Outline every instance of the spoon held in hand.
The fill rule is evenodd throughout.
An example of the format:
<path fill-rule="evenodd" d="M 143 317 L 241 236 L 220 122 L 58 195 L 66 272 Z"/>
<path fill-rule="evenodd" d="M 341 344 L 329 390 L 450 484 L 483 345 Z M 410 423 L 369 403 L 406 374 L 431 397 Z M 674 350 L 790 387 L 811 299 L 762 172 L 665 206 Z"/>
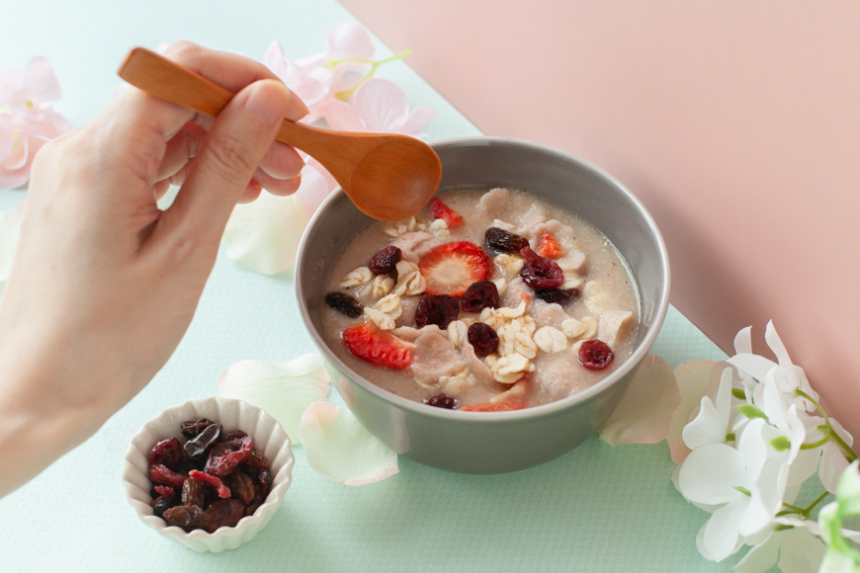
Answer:
<path fill-rule="evenodd" d="M 354 204 L 369 217 L 385 221 L 397 221 L 412 216 L 427 203 L 439 185 L 442 172 L 441 162 L 433 149 L 418 139 L 398 134 L 343 132 L 324 129 L 284 120 L 276 137 L 280 141 L 304 151 L 316 159 L 331 173 Z M 130 51 L 118 72 L 125 81 L 152 95 L 214 117 L 226 106 L 235 94 L 182 66 L 149 50 L 138 47 Z"/>

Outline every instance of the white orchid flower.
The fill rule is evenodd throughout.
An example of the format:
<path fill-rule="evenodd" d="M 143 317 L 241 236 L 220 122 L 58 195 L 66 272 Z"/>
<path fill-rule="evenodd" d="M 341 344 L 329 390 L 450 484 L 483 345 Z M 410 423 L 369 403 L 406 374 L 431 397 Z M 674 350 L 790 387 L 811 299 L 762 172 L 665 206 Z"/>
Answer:
<path fill-rule="evenodd" d="M 845 519 L 860 515 L 860 474 L 858 474 L 858 461 L 854 460 L 840 477 L 836 493 L 836 501 L 826 506 L 819 512 L 818 521 L 821 528 L 821 535 L 828 547 L 820 568 L 820 573 L 860 573 L 860 552 L 847 541 L 852 538 L 855 542 L 860 538 L 860 532 L 848 531 L 841 528 Z"/>
<path fill-rule="evenodd" d="M 735 380 L 732 367 L 725 367 L 720 377 L 720 383 L 714 400 L 707 396 L 702 396 L 698 415 L 682 429 L 682 438 L 688 449 L 693 450 L 707 443 L 724 443 L 735 441 L 737 435 L 750 419 L 742 415 L 734 405 L 732 391 Z"/>
<path fill-rule="evenodd" d="M 764 540 L 754 545 L 748 552 L 733 568 L 736 573 L 765 573 L 774 565 L 778 564 L 783 573 L 816 573 L 826 550 L 826 546 L 806 524 L 817 525 L 813 522 L 803 522 L 797 519 L 781 519 L 768 534 Z"/>

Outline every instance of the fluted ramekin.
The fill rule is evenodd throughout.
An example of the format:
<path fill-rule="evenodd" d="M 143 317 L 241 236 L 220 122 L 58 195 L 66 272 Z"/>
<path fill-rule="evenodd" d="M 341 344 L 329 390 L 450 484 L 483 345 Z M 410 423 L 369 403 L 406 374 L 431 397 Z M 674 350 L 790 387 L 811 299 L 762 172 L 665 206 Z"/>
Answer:
<path fill-rule="evenodd" d="M 291 472 L 294 462 L 290 439 L 277 421 L 263 410 L 240 400 L 213 397 L 205 399 L 189 401 L 166 410 L 145 424 L 132 440 L 123 465 L 123 480 L 128 499 L 142 521 L 160 534 L 194 551 L 218 553 L 227 549 L 233 549 L 251 540 L 267 525 L 282 502 L 283 497 L 291 482 Z M 199 529 L 188 533 L 176 526 L 168 526 L 166 522 L 153 514 L 150 492 L 152 485 L 148 476 L 149 468 L 148 456 L 154 444 L 162 439 L 180 435 L 180 422 L 204 417 L 220 423 L 226 431 L 241 430 L 253 438 L 255 448 L 263 453 L 270 462 L 270 469 L 273 479 L 271 491 L 265 501 L 252 516 L 243 517 L 235 527 L 220 527 L 213 534 Z"/>

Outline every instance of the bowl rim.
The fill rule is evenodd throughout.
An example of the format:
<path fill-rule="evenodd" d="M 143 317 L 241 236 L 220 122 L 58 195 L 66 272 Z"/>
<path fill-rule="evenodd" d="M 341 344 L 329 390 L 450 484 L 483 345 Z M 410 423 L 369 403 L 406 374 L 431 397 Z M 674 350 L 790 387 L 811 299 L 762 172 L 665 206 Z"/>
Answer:
<path fill-rule="evenodd" d="M 163 535 L 181 540 L 216 540 L 226 536 L 231 536 L 253 524 L 263 521 L 267 514 L 276 511 L 281 505 L 283 498 L 293 481 L 292 473 L 295 463 L 295 457 L 292 451 L 292 441 L 275 418 L 262 409 L 242 400 L 217 396 L 211 396 L 206 398 L 192 399 L 163 410 L 143 424 L 131 439 L 122 463 L 122 481 L 128 503 L 134 508 L 138 516 L 144 523 Z M 285 437 L 284 445 L 286 446 L 289 456 L 279 472 L 285 472 L 286 476 L 283 482 L 273 487 L 264 501 L 252 515 L 242 517 L 235 527 L 220 527 L 211 533 L 201 529 L 197 529 L 187 532 L 177 526 L 171 526 L 151 512 L 146 515 L 140 501 L 132 497 L 132 488 L 138 487 L 127 478 L 128 472 L 139 471 L 130 459 L 134 452 L 140 452 L 147 455 L 135 444 L 135 440 L 164 418 L 169 418 L 171 413 L 190 406 L 196 408 L 198 404 L 204 404 L 210 402 L 225 403 L 235 407 L 244 407 L 258 411 L 259 416 L 270 419 Z"/>
<path fill-rule="evenodd" d="M 639 199 L 618 180 L 603 169 L 580 157 L 550 146 L 515 138 L 491 136 L 471 136 L 440 139 L 429 144 L 433 149 L 480 146 L 484 147 L 494 144 L 514 145 L 554 155 L 561 160 L 574 163 L 611 184 L 632 203 L 656 240 L 663 269 L 662 279 L 665 286 L 655 309 L 652 321 L 644 336 L 632 353 L 614 372 L 587 389 L 556 401 L 515 411 L 495 412 L 467 412 L 428 407 L 423 404 L 404 398 L 377 386 L 353 370 L 332 351 L 312 323 L 302 282 L 303 268 L 308 253 L 307 244 L 309 233 L 322 221 L 331 205 L 346 196 L 339 186 L 322 202 L 307 225 L 299 244 L 295 266 L 295 283 L 297 302 L 303 320 L 310 335 L 327 360 L 335 365 L 340 372 L 349 375 L 350 380 L 377 397 L 395 406 L 423 416 L 466 423 L 499 422 L 503 420 L 528 420 L 553 415 L 588 401 L 608 389 L 628 374 L 644 359 L 659 334 L 668 310 L 671 285 L 671 275 L 668 252 L 663 238 L 653 218 Z"/>

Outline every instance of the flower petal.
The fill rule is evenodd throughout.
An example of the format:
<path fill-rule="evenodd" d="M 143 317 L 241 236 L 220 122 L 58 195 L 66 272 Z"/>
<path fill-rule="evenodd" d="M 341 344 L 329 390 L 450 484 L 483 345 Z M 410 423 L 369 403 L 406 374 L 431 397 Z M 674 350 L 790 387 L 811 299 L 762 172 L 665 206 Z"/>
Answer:
<path fill-rule="evenodd" d="M 829 441 L 824 446 L 822 450 L 822 456 L 819 468 L 819 478 L 822 484 L 828 492 L 835 494 L 837 490 L 839 479 L 843 473 L 848 468 L 849 464 L 839 448 L 833 441 Z"/>
<path fill-rule="evenodd" d="M 415 135 L 435 118 L 435 110 L 432 108 L 424 106 L 420 106 L 413 109 L 410 113 L 406 121 L 401 128 L 401 133 L 409 135 Z"/>
<path fill-rule="evenodd" d="M 860 515 L 860 473 L 858 473 L 858 461 L 854 461 L 843 473 L 839 481 L 836 494 L 839 502 L 840 513 L 844 516 L 849 516 Z"/>
<path fill-rule="evenodd" d="M 689 451 L 682 438 L 682 433 L 694 410 L 700 403 L 702 397 L 710 394 L 717 389 L 719 381 L 711 375 L 716 362 L 704 360 L 696 360 L 677 367 L 674 372 L 678 387 L 681 402 L 672 415 L 669 432 L 667 438 L 673 462 L 679 464 L 684 461 Z"/>
<path fill-rule="evenodd" d="M 757 380 L 761 381 L 765 379 L 766 373 L 778 365 L 768 359 L 758 355 L 752 354 L 738 354 L 727 359 L 727 362 L 745 372 Z"/>
<path fill-rule="evenodd" d="M 326 399 L 329 391 L 329 379 L 322 357 L 314 352 L 282 364 L 272 364 L 260 361 L 248 360 L 235 363 L 220 374 L 220 396 L 243 400 L 266 411 L 278 421 L 295 444 L 299 444 L 299 426 L 302 415 L 312 403 Z"/>
<path fill-rule="evenodd" d="M 363 485 L 380 481 L 398 473 L 397 454 L 368 432 L 358 421 L 350 411 L 326 402 L 315 402 L 309 407 L 302 417 L 299 432 L 307 460 L 313 469 L 325 477 L 346 485 Z"/>
<path fill-rule="evenodd" d="M 739 452 L 726 444 L 708 443 L 690 452 L 681 466 L 678 476 L 678 486 L 683 496 L 690 501 L 712 505 L 727 503 L 737 500 L 742 494 L 734 487 L 747 485 L 746 471 Z"/>
<path fill-rule="evenodd" d="M 707 396 L 702 398 L 699 412 L 695 419 L 685 426 L 682 432 L 683 441 L 690 449 L 694 449 L 706 443 L 725 443 L 728 430 L 731 405 L 732 369 L 727 367 L 723 371 L 716 397 L 716 404 Z"/>
<path fill-rule="evenodd" d="M 777 533 L 780 543 L 780 550 L 779 567 L 783 573 L 814 573 L 818 572 L 826 551 L 826 547 L 824 543 L 807 529 L 802 527 L 797 527 Z"/>
<path fill-rule="evenodd" d="M 355 111 L 367 130 L 373 132 L 399 132 L 409 117 L 409 106 L 404 92 L 394 83 L 384 79 L 372 78 L 357 88 L 350 101 L 350 105 Z"/>
<path fill-rule="evenodd" d="M 751 331 L 751 325 L 740 330 L 735 337 L 733 345 L 736 354 L 752 354 Z"/>
<path fill-rule="evenodd" d="M 780 366 L 791 366 L 793 364 L 784 345 L 775 329 L 772 320 L 767 323 L 765 333 L 765 339 L 768 345 L 777 357 Z"/>
<path fill-rule="evenodd" d="M 755 545 L 749 551 L 732 569 L 737 573 L 764 573 L 778 562 L 780 546 L 778 536 L 772 533 L 762 542 Z"/>
<path fill-rule="evenodd" d="M 330 62 L 349 58 L 372 60 L 375 51 L 369 35 L 362 27 L 354 22 L 347 21 L 334 26 L 327 34 L 325 38 L 325 56 Z"/>
<path fill-rule="evenodd" d="M 60 100 L 61 96 L 61 92 L 59 83 L 47 59 L 39 56 L 31 59 L 26 66 L 26 83 L 25 88 L 27 96 L 37 105 L 55 102 Z"/>
<path fill-rule="evenodd" d="M 333 177 L 315 160 L 304 168 L 302 172 L 302 183 L 299 189 L 296 193 L 296 197 L 300 199 L 307 208 L 310 213 L 315 212 L 319 206 L 328 196 L 335 187 L 331 186 L 326 175 L 334 181 Z"/>
<path fill-rule="evenodd" d="M 309 214 L 303 202 L 295 195 L 284 197 L 275 196 L 264 190 L 258 199 L 250 203 L 236 205 L 226 227 L 223 237 L 228 257 L 247 269 L 269 275 L 281 272 L 293 267 L 299 242 L 309 219 Z"/>
<path fill-rule="evenodd" d="M 672 413 L 678 406 L 680 399 L 674 374 L 664 360 L 656 356 L 650 355 L 643 361 L 618 405 L 600 430 L 600 437 L 612 446 L 635 443 L 656 443 L 664 440 L 668 432 Z"/>
<path fill-rule="evenodd" d="M 716 510 L 706 524 L 703 535 L 702 542 L 708 553 L 711 560 L 719 562 L 732 555 L 740 549 L 742 542 L 738 529 L 748 505 L 748 498 L 743 496 L 735 501 Z"/>
<path fill-rule="evenodd" d="M 320 107 L 320 114 L 332 129 L 344 131 L 367 131 L 355 109 L 348 104 L 336 99 L 331 99 Z"/>

